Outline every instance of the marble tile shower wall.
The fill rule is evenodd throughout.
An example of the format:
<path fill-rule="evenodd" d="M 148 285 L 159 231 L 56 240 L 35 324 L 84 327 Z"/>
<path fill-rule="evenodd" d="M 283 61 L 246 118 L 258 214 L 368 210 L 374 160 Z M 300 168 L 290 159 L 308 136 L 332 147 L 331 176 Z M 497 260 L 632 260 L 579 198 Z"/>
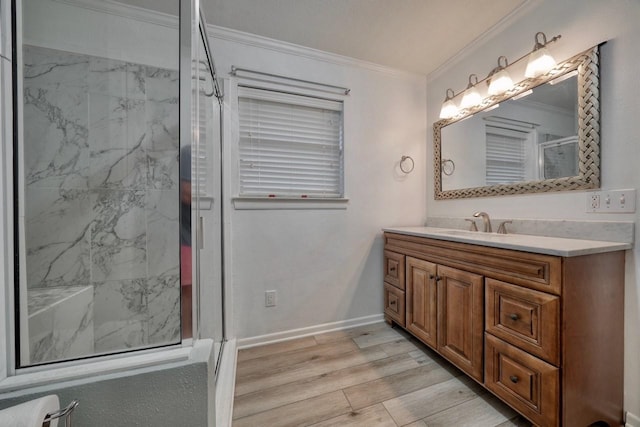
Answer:
<path fill-rule="evenodd" d="M 143 65 L 31 46 L 24 47 L 24 141 L 25 227 L 28 288 L 93 286 L 94 352 L 99 353 L 179 341 L 180 317 L 178 190 L 178 72 Z"/>

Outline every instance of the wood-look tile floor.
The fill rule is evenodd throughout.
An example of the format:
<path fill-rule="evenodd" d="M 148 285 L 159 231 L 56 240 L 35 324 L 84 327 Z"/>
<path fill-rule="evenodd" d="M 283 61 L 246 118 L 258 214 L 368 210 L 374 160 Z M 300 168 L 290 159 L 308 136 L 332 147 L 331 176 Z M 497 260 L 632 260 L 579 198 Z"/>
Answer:
<path fill-rule="evenodd" d="M 384 322 L 347 330 L 327 333 L 239 351 L 232 427 L 333 426 L 378 426 L 443 427 L 447 426 L 500 427 L 531 427 L 529 423 L 443 359 L 399 328 L 392 328 Z"/>

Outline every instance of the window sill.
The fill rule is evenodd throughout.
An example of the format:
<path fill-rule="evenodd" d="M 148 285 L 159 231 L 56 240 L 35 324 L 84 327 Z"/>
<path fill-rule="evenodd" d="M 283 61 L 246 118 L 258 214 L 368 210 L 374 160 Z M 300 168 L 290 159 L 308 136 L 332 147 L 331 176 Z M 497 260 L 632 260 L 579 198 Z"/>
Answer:
<path fill-rule="evenodd" d="M 235 210 L 325 210 L 342 210 L 347 209 L 349 198 L 307 198 L 303 199 L 299 198 L 275 198 L 253 197 L 234 197 L 233 202 Z"/>

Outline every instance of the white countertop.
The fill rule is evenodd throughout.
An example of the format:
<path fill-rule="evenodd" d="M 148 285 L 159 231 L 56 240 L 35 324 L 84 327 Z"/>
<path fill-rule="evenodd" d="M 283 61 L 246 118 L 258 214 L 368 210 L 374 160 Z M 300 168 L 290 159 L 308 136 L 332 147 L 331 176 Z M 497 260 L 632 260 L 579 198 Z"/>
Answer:
<path fill-rule="evenodd" d="M 519 234 L 504 234 L 473 232 L 464 230 L 417 226 L 415 227 L 398 227 L 384 228 L 383 231 L 413 236 L 424 237 L 442 240 L 465 243 L 544 254 L 568 257 L 615 251 L 632 249 L 632 244 L 628 243 L 550 237 Z"/>

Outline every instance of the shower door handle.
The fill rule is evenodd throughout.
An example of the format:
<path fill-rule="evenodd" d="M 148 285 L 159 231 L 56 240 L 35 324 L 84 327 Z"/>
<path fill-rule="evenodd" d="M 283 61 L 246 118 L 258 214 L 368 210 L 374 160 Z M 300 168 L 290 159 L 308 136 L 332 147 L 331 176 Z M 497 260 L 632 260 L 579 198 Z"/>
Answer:
<path fill-rule="evenodd" d="M 203 249 L 204 247 L 204 220 L 202 216 L 198 216 L 198 231 L 197 229 L 198 236 L 198 249 Z"/>

